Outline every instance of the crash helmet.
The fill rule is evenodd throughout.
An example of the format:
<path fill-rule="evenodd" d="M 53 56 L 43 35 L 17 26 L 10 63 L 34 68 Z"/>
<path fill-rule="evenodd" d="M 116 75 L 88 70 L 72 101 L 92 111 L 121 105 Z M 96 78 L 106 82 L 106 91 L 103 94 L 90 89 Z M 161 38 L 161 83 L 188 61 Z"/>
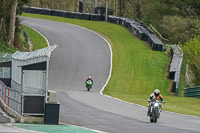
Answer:
<path fill-rule="evenodd" d="M 89 77 L 87 78 L 91 80 L 92 79 L 90 75 Z"/>
<path fill-rule="evenodd" d="M 154 94 L 156 97 L 159 96 L 160 92 L 159 89 L 155 89 L 154 92 Z"/>

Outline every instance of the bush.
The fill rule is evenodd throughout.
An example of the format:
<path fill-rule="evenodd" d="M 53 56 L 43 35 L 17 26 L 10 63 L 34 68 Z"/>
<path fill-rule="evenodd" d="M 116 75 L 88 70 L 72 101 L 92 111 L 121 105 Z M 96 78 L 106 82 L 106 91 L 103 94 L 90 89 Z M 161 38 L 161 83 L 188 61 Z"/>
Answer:
<path fill-rule="evenodd" d="M 3 53 L 14 53 L 16 50 L 16 48 L 10 47 L 4 42 L 2 41 L 0 41 L 0 52 Z"/>
<path fill-rule="evenodd" d="M 160 31 L 164 37 L 169 39 L 171 43 L 176 44 L 179 42 L 184 43 L 194 36 L 196 33 L 196 27 L 197 23 L 196 21 L 189 18 L 183 18 L 176 16 L 165 16 L 161 22 L 160 28 L 159 32 Z"/>
<path fill-rule="evenodd" d="M 187 43 L 181 44 L 182 43 L 178 44 L 182 47 L 184 54 L 184 56 L 188 64 L 190 69 L 193 73 L 196 79 L 195 84 L 196 85 L 200 85 L 200 36 L 195 36 L 195 37 L 186 42 Z"/>

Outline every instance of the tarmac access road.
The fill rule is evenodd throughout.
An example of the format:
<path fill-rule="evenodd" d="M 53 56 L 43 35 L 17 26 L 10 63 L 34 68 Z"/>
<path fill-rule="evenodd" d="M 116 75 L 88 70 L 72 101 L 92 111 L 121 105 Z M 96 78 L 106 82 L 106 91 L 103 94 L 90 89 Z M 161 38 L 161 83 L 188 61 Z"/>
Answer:
<path fill-rule="evenodd" d="M 69 24 L 33 18 L 22 18 L 22 23 L 37 30 L 45 36 L 49 40 L 50 45 L 57 44 L 58 46 L 52 53 L 50 61 L 49 82 L 49 89 L 58 91 L 59 101 L 61 105 L 60 112 L 60 121 L 66 123 L 85 127 L 105 132 L 118 133 L 153 133 L 157 132 L 168 133 L 195 133 L 200 132 L 200 117 L 196 117 L 184 115 L 162 111 L 161 116 L 158 120 L 158 123 L 150 123 L 149 119 L 146 115 L 147 108 L 134 104 L 132 104 L 117 100 L 100 94 L 100 91 L 103 87 L 109 75 L 111 63 L 111 52 L 106 41 L 92 32 L 80 27 Z M 84 82 L 88 76 L 92 76 L 94 80 L 94 85 L 91 91 L 86 91 Z"/>

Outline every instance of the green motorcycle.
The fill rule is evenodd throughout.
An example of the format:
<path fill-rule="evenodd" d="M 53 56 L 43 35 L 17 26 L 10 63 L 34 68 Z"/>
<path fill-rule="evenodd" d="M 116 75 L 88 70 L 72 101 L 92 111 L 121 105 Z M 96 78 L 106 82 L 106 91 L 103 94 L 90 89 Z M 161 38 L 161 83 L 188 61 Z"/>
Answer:
<path fill-rule="evenodd" d="M 93 82 L 90 80 L 89 79 L 86 83 L 87 90 L 90 91 L 91 87 L 92 89 Z"/>

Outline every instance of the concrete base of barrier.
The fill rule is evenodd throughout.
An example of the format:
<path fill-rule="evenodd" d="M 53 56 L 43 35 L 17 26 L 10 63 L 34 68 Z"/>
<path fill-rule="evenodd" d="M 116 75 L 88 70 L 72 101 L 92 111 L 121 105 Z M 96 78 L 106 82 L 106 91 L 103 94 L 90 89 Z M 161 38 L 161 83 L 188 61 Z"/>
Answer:
<path fill-rule="evenodd" d="M 0 105 L 2 108 L 9 116 L 14 118 L 16 122 L 27 123 L 42 123 L 40 124 L 44 123 L 44 117 L 37 117 L 29 116 L 23 117 L 17 112 L 12 109 L 6 105 L 2 99 L 0 97 Z"/>
<path fill-rule="evenodd" d="M 36 124 L 44 124 L 44 117 L 36 117 L 30 116 L 27 116 L 23 117 L 23 122 L 21 123 L 25 123 Z"/>

